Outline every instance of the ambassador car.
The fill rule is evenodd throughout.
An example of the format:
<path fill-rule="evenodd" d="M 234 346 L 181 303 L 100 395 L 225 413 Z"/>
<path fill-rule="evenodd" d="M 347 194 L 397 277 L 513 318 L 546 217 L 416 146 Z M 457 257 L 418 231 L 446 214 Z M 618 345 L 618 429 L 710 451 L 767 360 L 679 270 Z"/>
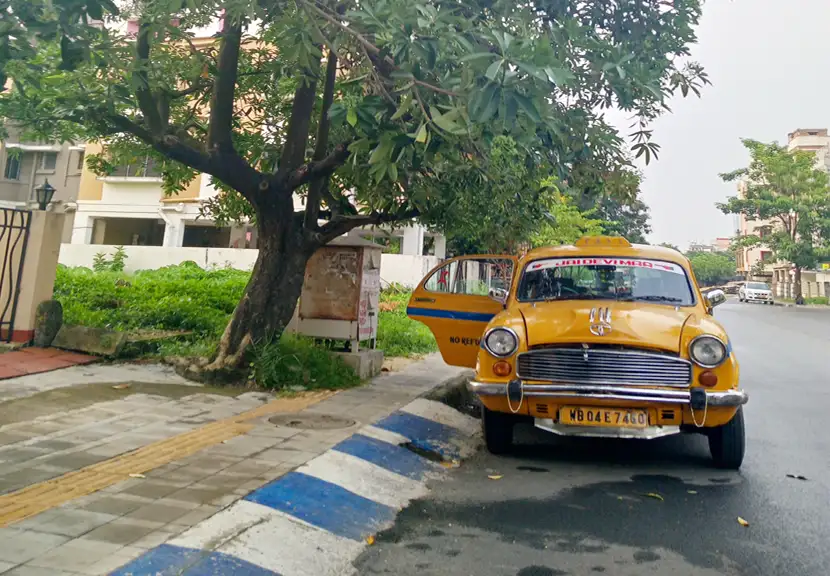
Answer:
<path fill-rule="evenodd" d="M 713 318 L 713 309 L 727 298 L 719 289 L 702 294 L 687 259 L 677 251 L 657 246 L 633 245 L 618 237 L 589 237 L 570 245 L 536 249 L 521 257 L 487 255 L 452 258 L 430 272 L 413 293 L 406 313 L 430 327 L 447 364 L 475 368 L 475 377 L 468 386 L 481 400 L 483 432 L 488 450 L 498 455 L 511 450 L 514 425 L 525 420 L 558 435 L 651 439 L 683 432 L 705 433 L 715 465 L 738 470 L 745 454 L 743 406 L 749 398 L 739 387 L 739 367 L 725 329 Z"/>

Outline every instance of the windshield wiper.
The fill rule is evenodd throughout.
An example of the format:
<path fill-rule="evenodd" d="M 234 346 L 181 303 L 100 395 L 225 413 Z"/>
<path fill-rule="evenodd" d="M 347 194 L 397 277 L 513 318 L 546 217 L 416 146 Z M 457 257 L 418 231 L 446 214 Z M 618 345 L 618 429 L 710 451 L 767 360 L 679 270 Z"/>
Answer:
<path fill-rule="evenodd" d="M 621 299 L 621 301 L 642 301 L 665 302 L 669 302 L 673 303 L 682 302 L 684 299 L 678 298 L 659 295 L 647 295 L 645 296 L 630 297 Z"/>

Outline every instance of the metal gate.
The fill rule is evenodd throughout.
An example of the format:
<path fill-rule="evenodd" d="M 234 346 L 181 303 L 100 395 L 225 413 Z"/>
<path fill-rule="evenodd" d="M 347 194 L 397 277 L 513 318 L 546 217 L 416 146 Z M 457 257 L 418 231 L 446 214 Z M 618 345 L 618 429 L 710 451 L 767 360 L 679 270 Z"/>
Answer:
<path fill-rule="evenodd" d="M 0 271 L 0 340 L 11 342 L 13 335 L 15 318 L 18 300 L 21 289 L 22 276 L 31 221 L 31 212 L 27 210 L 0 208 L 0 257 L 2 264 Z"/>

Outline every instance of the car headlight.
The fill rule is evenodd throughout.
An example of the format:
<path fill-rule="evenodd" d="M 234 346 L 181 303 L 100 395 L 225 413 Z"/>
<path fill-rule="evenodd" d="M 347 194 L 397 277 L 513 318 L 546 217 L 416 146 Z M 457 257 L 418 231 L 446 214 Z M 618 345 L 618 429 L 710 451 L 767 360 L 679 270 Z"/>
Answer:
<path fill-rule="evenodd" d="M 487 333 L 484 338 L 484 345 L 486 350 L 492 355 L 498 357 L 507 357 L 513 354 L 516 350 L 518 346 L 518 338 L 512 330 L 505 328 L 494 328 Z"/>
<path fill-rule="evenodd" d="M 689 346 L 689 353 L 692 361 L 704 368 L 715 368 L 725 361 L 727 354 L 726 345 L 718 338 L 713 336 L 705 335 L 694 338 Z"/>

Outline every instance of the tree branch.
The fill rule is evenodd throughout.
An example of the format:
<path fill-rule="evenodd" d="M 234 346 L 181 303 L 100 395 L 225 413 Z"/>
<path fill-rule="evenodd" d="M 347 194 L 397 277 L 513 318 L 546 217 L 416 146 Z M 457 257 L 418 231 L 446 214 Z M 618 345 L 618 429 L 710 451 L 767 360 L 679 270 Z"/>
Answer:
<path fill-rule="evenodd" d="M 163 134 L 165 128 L 150 86 L 148 71 L 149 67 L 151 24 L 145 21 L 141 21 L 136 43 L 136 55 L 134 77 L 136 81 L 136 96 L 139 107 L 144 117 L 146 125 L 153 134 L 159 135 Z"/>
<path fill-rule="evenodd" d="M 376 56 L 381 55 L 381 49 L 371 42 L 364 36 L 357 31 L 341 22 L 336 18 L 314 4 L 304 0 L 298 0 L 299 3 L 309 9 L 328 22 L 336 26 L 353 37 L 370 53 Z M 417 79 L 411 79 L 413 83 L 436 92 L 451 96 L 458 96 L 458 93 L 451 91 Z M 383 57 L 383 62 L 390 66 L 395 70 L 399 69 L 393 58 L 387 55 Z"/>
<path fill-rule="evenodd" d="M 242 34 L 242 22 L 238 21 L 229 25 L 223 33 L 218 56 L 217 73 L 214 83 L 213 92 L 210 104 L 210 116 L 208 134 L 208 151 L 214 150 L 225 151 L 232 149 L 232 125 L 234 113 L 235 95 Z"/>
<path fill-rule="evenodd" d="M 284 146 L 280 159 L 276 176 L 278 181 L 287 181 L 291 176 L 304 162 L 316 92 L 316 77 L 304 77 L 296 88 Z M 289 191 L 297 187 L 293 188 L 289 186 Z"/>
<path fill-rule="evenodd" d="M 400 213 L 386 214 L 375 212 L 368 215 L 357 215 L 353 216 L 341 215 L 335 218 L 331 221 L 320 228 L 319 233 L 319 238 L 324 244 L 360 226 L 373 225 L 377 225 L 399 221 L 409 220 L 420 215 L 420 211 L 416 209 L 412 209 Z"/>
<path fill-rule="evenodd" d="M 337 71 L 337 54 L 329 49 L 327 58 L 326 77 L 323 92 L 323 99 L 318 128 L 315 149 L 312 158 L 314 163 L 323 161 L 326 157 L 328 146 L 330 126 L 329 113 L 333 100 Z M 320 207 L 322 190 L 327 187 L 330 174 L 324 172 L 311 181 L 308 193 L 305 224 L 306 229 L 311 230 L 316 228 L 318 215 Z"/>
<path fill-rule="evenodd" d="M 288 188 L 292 191 L 313 180 L 330 176 L 338 168 L 344 164 L 350 155 L 348 147 L 350 143 L 346 142 L 337 145 L 331 153 L 320 161 L 305 164 L 294 170 L 288 177 L 286 184 Z"/>

